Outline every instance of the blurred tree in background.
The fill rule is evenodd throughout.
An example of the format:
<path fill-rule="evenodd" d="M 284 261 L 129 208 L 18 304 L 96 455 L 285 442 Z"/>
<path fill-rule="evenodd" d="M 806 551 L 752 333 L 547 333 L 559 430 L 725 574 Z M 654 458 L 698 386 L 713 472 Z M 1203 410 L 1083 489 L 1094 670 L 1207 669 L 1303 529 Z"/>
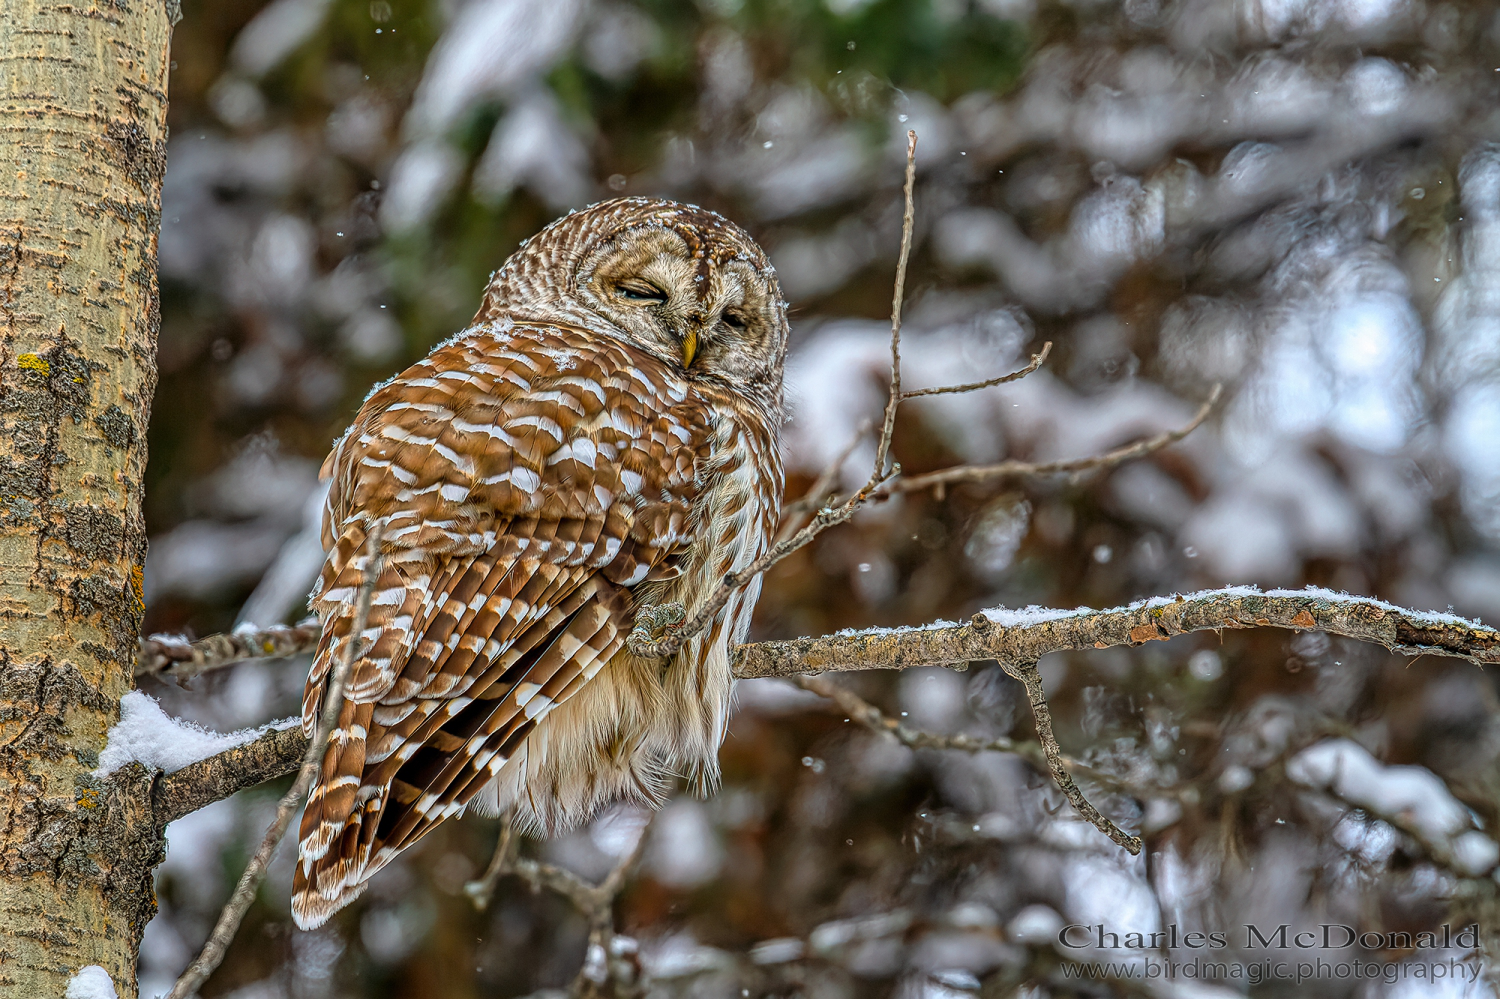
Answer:
<path fill-rule="evenodd" d="M 695 200 L 744 224 L 769 250 L 795 311 L 787 459 L 796 496 L 882 404 L 905 129 L 921 134 L 907 382 L 922 387 L 999 374 L 1051 339 L 1047 370 L 999 390 L 909 404 L 898 426 L 895 455 L 909 474 L 960 462 L 1081 456 L 1183 423 L 1218 380 L 1227 386 L 1222 412 L 1183 444 L 1107 474 L 971 485 L 902 497 L 872 508 L 774 570 L 759 608 L 759 639 L 957 618 L 988 606 L 1100 606 L 1223 582 L 1327 586 L 1419 607 L 1500 616 L 1500 145 L 1500 17 L 1491 4 L 1413 0 L 796 0 L 187 0 L 173 42 L 168 172 L 162 205 L 160 383 L 149 437 L 147 631 L 209 632 L 298 618 L 319 561 L 317 466 L 368 390 L 468 322 L 488 275 L 526 237 L 566 209 L 624 192 Z M 1493 678 L 1459 661 L 1408 658 L 1314 633 L 1236 632 L 1042 661 L 1064 747 L 1105 776 L 1089 788 L 1103 809 L 1148 837 L 1145 857 L 1132 860 L 1074 816 L 1048 782 L 1017 756 L 906 749 L 846 721 L 824 701 L 780 681 L 743 682 L 716 797 L 675 800 L 652 824 L 642 867 L 617 907 L 653 996 L 1130 995 L 1139 985 L 1065 979 L 1064 922 L 1153 931 L 1337 923 L 1414 931 L 1494 913 L 1500 707 Z M 568 987 L 583 959 L 587 924 L 561 900 L 508 879 L 482 915 L 461 891 L 489 859 L 495 822 L 451 822 L 377 878 L 365 899 L 315 934 L 291 929 L 289 844 L 206 997 L 515 996 Z M 142 994 L 164 991 L 205 937 L 279 788 L 261 788 L 175 822 L 142 957 Z M 994 664 L 845 678 L 895 717 L 931 731 L 1025 736 L 1025 698 Z M 1433 855 L 1406 819 L 1336 798 L 1309 776 L 1308 748 L 1336 736 L 1374 778 L 1442 780 L 1421 802 L 1459 810 L 1489 832 L 1452 855 Z M 149 685 L 168 710 L 222 730 L 297 711 L 300 663 L 252 663 L 180 688 Z M 627 849 L 644 816 L 617 810 L 577 835 L 524 849 L 597 878 Z M 1255 994 L 1482 995 L 1410 980 L 1261 984 Z M 857 484 L 870 458 L 857 450 L 844 473 Z"/>

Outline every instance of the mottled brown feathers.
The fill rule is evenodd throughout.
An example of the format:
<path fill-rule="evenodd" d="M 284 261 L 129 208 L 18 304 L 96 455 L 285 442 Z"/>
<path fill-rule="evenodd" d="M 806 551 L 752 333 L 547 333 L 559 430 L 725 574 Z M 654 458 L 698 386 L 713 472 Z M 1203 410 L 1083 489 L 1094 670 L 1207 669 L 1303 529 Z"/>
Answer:
<path fill-rule="evenodd" d="M 314 927 L 359 894 L 372 874 L 444 818 L 474 807 L 512 810 L 523 827 L 549 835 L 585 819 L 602 804 L 624 796 L 657 803 L 676 773 L 712 787 L 730 692 L 728 646 L 746 632 L 759 581 L 738 592 L 711 629 L 693 638 L 668 666 L 636 660 L 622 650 L 640 603 L 678 600 L 691 609 L 725 575 L 763 552 L 775 526 L 782 482 L 776 442 L 785 310 L 764 256 L 737 228 L 700 209 L 630 199 L 575 213 L 546 230 L 498 273 L 475 325 L 373 392 L 324 465 L 331 484 L 324 520 L 325 566 L 311 600 L 325 627 L 304 698 L 304 727 L 316 719 L 330 667 L 352 639 L 353 600 L 364 580 L 366 532 L 382 523 L 384 559 L 343 710 L 303 817 L 292 908 L 299 926 Z M 654 337 L 627 330 L 568 291 L 580 261 L 633 227 L 667 224 L 677 233 L 664 253 L 689 253 L 708 268 L 711 291 L 672 288 L 686 305 L 659 322 L 697 322 L 727 361 L 692 369 L 672 362 L 673 327 Z M 704 312 L 751 300 L 745 281 L 764 280 L 766 369 Z"/>

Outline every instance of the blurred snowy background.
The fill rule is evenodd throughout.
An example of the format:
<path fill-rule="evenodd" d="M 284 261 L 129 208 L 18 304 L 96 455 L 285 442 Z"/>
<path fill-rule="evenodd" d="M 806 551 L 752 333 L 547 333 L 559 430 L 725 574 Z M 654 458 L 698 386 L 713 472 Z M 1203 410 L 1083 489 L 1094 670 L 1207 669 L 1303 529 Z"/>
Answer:
<path fill-rule="evenodd" d="M 802 490 L 881 401 L 904 129 L 921 133 L 907 379 L 915 387 L 1001 374 L 1052 339 L 1047 369 L 1014 386 L 909 404 L 897 429 L 896 456 L 910 473 L 970 461 L 1081 456 L 1185 422 L 1216 380 L 1227 386 L 1220 413 L 1183 444 L 1105 475 L 955 488 L 880 505 L 775 570 L 760 606 L 758 638 L 960 617 L 996 605 L 1098 606 L 1226 582 L 1333 587 L 1414 606 L 1500 619 L 1500 16 L 1492 3 L 1395 0 L 185 0 L 173 42 L 171 137 L 160 249 L 164 303 L 148 488 L 147 630 L 204 633 L 298 618 L 317 562 L 317 467 L 367 389 L 466 323 L 487 276 L 523 238 L 566 209 L 624 192 L 688 198 L 736 218 L 766 245 L 794 307 L 790 491 Z M 775 681 L 746 684 L 723 757 L 727 784 L 712 800 L 677 799 L 653 824 L 643 866 L 617 910 L 656 996 L 962 997 L 1140 994 L 1138 985 L 1064 980 L 1057 927 L 1106 920 L 1119 932 L 1335 922 L 1386 932 L 1478 919 L 1499 932 L 1500 704 L 1493 676 L 1452 660 L 1408 659 L 1318 634 L 1237 632 L 1043 661 L 1064 747 L 1113 779 L 1087 786 L 1106 811 L 1148 836 L 1147 857 L 1133 861 L 1075 818 L 1046 781 L 1016 757 L 905 750 L 846 722 L 821 700 Z M 587 927 L 562 901 L 507 880 L 489 913 L 476 914 L 461 889 L 488 861 L 495 822 L 453 821 L 381 875 L 360 903 L 311 935 L 291 929 L 287 846 L 206 998 L 514 996 L 567 987 L 582 959 Z M 276 784 L 175 822 L 142 957 L 143 995 L 164 991 L 202 942 L 274 803 Z M 846 677 L 867 698 L 928 731 L 1029 735 L 1024 698 L 994 666 Z M 305 663 L 248 664 L 181 688 L 150 686 L 168 711 L 225 731 L 296 712 Z M 619 811 L 572 837 L 525 848 L 595 877 L 630 846 L 642 817 Z M 1377 997 L 1491 995 L 1484 987 L 1410 981 L 1261 985 L 1254 994 Z M 1234 996 L 1247 984 L 1160 985 L 1151 995 Z"/>

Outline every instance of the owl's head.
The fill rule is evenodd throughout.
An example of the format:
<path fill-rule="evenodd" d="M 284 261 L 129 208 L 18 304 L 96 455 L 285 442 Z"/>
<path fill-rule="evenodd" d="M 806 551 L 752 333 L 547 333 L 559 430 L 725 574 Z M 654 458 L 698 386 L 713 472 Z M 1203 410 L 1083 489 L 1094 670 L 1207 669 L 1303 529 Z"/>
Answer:
<path fill-rule="evenodd" d="M 681 203 L 641 198 L 623 198 L 597 204 L 559 219 L 523 246 L 492 279 L 479 319 L 508 315 L 518 319 L 564 321 L 625 340 L 694 377 L 718 382 L 780 409 L 782 371 L 788 336 L 786 309 L 774 271 L 761 248 L 742 229 L 713 212 Z"/>

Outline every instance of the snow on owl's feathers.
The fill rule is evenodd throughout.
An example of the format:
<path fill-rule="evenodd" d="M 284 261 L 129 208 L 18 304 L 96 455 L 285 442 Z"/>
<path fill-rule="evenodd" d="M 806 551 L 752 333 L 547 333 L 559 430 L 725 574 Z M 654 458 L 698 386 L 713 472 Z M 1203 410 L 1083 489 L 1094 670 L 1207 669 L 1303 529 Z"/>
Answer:
<path fill-rule="evenodd" d="M 783 477 L 777 450 L 788 320 L 774 272 L 750 236 L 714 213 L 683 204 L 634 198 L 602 203 L 561 218 L 521 248 L 494 276 L 471 326 L 371 394 L 323 467 L 332 482 L 322 525 L 327 561 L 310 600 L 324 627 L 304 697 L 304 728 L 311 733 L 333 664 L 344 656 L 365 571 L 367 535 L 380 525 L 382 561 L 363 638 L 369 643 L 352 667 L 345 701 L 302 821 L 292 909 L 299 926 L 314 927 L 361 893 L 369 877 L 442 820 L 472 805 L 490 814 L 510 809 L 523 828 L 549 835 L 571 827 L 618 797 L 658 803 L 676 773 L 713 787 L 731 695 L 730 646 L 744 637 L 759 590 L 758 578 L 737 591 L 714 622 L 664 665 L 624 651 L 637 607 L 676 601 L 690 614 L 728 573 L 748 564 L 768 547 L 778 516 Z"/>

